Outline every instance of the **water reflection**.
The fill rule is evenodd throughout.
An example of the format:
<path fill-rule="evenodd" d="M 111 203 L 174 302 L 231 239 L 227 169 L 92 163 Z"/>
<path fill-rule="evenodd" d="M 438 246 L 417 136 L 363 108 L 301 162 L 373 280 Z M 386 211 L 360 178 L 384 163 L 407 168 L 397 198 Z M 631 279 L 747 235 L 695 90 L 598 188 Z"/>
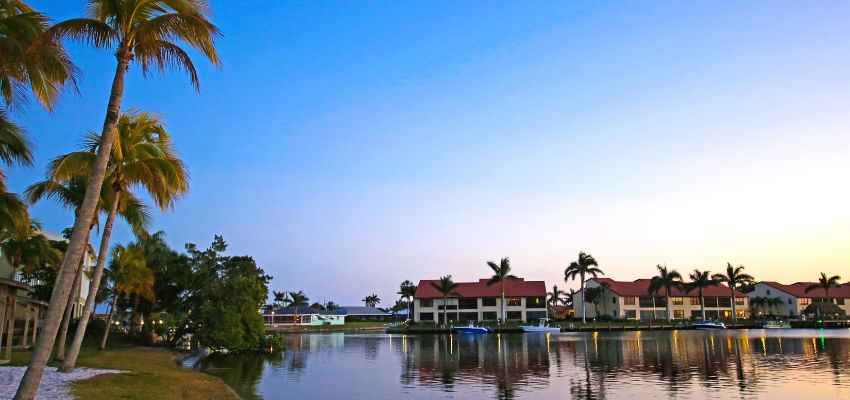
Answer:
<path fill-rule="evenodd" d="M 405 335 L 300 334 L 287 337 L 288 352 L 278 357 L 238 356 L 215 356 L 201 359 L 195 367 L 221 377 L 244 398 L 279 398 L 282 392 L 293 398 L 315 399 L 334 398 L 390 399 L 463 398 L 511 399 L 528 398 L 618 399 L 666 396 L 672 398 L 805 398 L 816 392 L 821 399 L 850 398 L 850 390 L 845 389 L 850 358 L 850 331 L 774 331 L 750 330 L 721 332 L 674 331 L 571 334 Z"/>

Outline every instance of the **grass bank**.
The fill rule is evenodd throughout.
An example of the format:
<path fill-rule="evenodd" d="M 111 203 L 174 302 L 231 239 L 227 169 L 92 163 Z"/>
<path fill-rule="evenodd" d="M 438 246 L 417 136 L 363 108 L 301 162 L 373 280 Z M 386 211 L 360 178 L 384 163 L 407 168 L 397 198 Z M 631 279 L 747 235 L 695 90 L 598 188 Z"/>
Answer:
<path fill-rule="evenodd" d="M 136 400 L 155 399 L 179 400 L 186 399 L 239 399 L 220 378 L 177 366 L 173 361 L 177 353 L 161 349 L 140 347 L 134 345 L 128 341 L 126 336 L 112 333 L 106 350 L 98 351 L 94 340 L 85 340 L 76 365 L 82 367 L 123 370 L 129 373 L 100 375 L 87 380 L 72 382 L 71 393 L 78 399 L 132 399 Z M 10 365 L 24 366 L 29 362 L 30 352 L 19 351 L 14 353 Z M 53 362 L 48 366 L 59 366 Z"/>

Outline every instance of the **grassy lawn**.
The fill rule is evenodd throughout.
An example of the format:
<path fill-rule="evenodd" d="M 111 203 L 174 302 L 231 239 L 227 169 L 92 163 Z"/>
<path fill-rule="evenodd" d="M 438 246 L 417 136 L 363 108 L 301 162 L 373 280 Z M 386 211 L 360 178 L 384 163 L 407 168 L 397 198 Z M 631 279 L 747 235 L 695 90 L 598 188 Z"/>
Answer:
<path fill-rule="evenodd" d="M 138 347 L 129 343 L 124 335 L 110 334 L 110 340 L 106 350 L 100 351 L 96 349 L 98 343 L 91 341 L 85 342 L 78 358 L 77 367 L 84 367 L 130 371 L 129 373 L 100 375 L 87 380 L 71 383 L 72 393 L 78 399 L 166 399 L 170 400 L 183 399 L 234 399 L 238 398 L 223 381 L 219 378 L 178 366 L 173 361 L 176 353 L 159 349 Z M 31 353 L 23 351 L 14 352 L 10 365 L 26 366 Z M 59 366 L 51 362 L 49 366 Z"/>

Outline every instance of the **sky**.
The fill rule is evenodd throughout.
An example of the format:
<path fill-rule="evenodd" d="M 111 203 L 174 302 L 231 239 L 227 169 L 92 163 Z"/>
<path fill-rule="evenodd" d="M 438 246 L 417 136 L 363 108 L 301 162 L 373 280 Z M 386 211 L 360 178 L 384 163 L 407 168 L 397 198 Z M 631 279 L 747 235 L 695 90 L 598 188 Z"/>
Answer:
<path fill-rule="evenodd" d="M 128 72 L 123 105 L 161 112 L 192 177 L 191 190 L 171 211 L 156 214 L 155 230 L 164 230 L 173 248 L 192 242 L 205 249 L 218 234 L 229 243 L 228 255 L 251 255 L 273 279 L 270 290 L 303 291 L 311 300 L 358 306 L 366 295 L 379 294 L 382 306 L 392 306 L 400 282 L 451 276 L 458 282 L 490 277 L 486 261 L 509 257 L 516 276 L 577 289 L 578 281 L 564 282 L 564 270 L 581 250 L 593 255 L 608 278 L 630 280 L 654 276 L 656 263 L 687 273 L 696 268 L 720 272 L 727 264 L 742 265 L 760 281 L 814 281 L 821 271 L 850 280 L 850 79 L 850 4 L 837 2 L 507 2 L 281 1 L 215 0 L 215 22 L 225 35 L 218 45 L 223 67 L 217 70 L 192 51 L 202 84 L 198 94 L 179 71 L 143 76 L 136 65 Z M 84 131 L 101 128 L 116 61 L 112 53 L 71 44 L 68 50 L 85 73 L 78 96 L 68 95 L 52 115 L 33 105 L 16 119 L 29 130 L 37 146 L 35 168 L 9 170 L 11 189 L 19 191 L 42 177 L 47 159 L 73 150 Z M 46 229 L 59 231 L 73 224 L 73 214 L 46 201 L 31 208 Z M 33 6 L 59 20 L 80 16 L 81 1 L 31 0 Z M 118 222 L 112 244 L 134 240 L 128 228 Z"/>

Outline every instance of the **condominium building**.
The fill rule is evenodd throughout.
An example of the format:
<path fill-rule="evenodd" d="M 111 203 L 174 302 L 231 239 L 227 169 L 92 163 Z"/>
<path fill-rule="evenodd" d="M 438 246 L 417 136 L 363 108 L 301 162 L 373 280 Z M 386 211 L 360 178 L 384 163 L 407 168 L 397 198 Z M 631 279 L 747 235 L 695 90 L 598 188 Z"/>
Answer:
<path fill-rule="evenodd" d="M 459 287 L 455 291 L 461 296 L 450 296 L 444 301 L 443 295 L 433 287 L 432 283 L 439 284 L 439 280 L 421 280 L 414 295 L 413 305 L 414 321 L 435 321 L 442 324 L 444 311 L 448 321 L 468 321 L 495 320 L 499 318 L 501 307 L 501 293 L 499 284 L 487 286 L 488 279 L 481 279 L 477 282 L 459 282 Z M 547 314 L 546 293 L 545 281 L 527 281 L 520 278 L 516 280 L 508 280 L 504 281 L 505 299 L 505 309 L 507 313 L 507 320 L 531 321 L 540 318 L 545 318 Z"/>
<path fill-rule="evenodd" d="M 596 288 L 608 284 L 602 296 L 593 303 L 588 302 L 585 308 L 587 317 L 591 319 L 604 314 L 614 318 L 649 320 L 650 319 L 667 319 L 666 289 L 662 288 L 656 293 L 649 293 L 650 279 L 640 279 L 633 281 L 618 281 L 608 278 L 593 278 L 586 281 L 586 288 Z M 748 295 L 738 291 L 731 291 L 728 286 L 720 285 L 702 289 L 707 319 L 727 319 L 732 317 L 734 297 L 735 311 L 738 318 L 744 318 L 748 307 Z M 670 294 L 670 310 L 674 319 L 701 318 L 701 308 L 698 290 L 685 291 L 673 288 Z M 580 291 L 574 297 L 575 318 L 579 318 L 582 313 L 582 295 Z"/>
<path fill-rule="evenodd" d="M 798 316 L 804 314 L 805 309 L 813 303 L 822 302 L 830 302 L 835 304 L 850 315 L 850 282 L 842 284 L 838 287 L 829 289 L 829 299 L 826 298 L 826 292 L 821 288 L 813 289 L 807 293 L 806 289 L 818 282 L 799 282 L 791 284 L 781 284 L 777 282 L 764 281 L 756 283 L 754 292 L 749 293 L 750 298 L 760 297 L 771 299 L 780 298 L 782 302 L 777 302 L 772 305 L 761 306 L 764 314 L 771 315 Z"/>

